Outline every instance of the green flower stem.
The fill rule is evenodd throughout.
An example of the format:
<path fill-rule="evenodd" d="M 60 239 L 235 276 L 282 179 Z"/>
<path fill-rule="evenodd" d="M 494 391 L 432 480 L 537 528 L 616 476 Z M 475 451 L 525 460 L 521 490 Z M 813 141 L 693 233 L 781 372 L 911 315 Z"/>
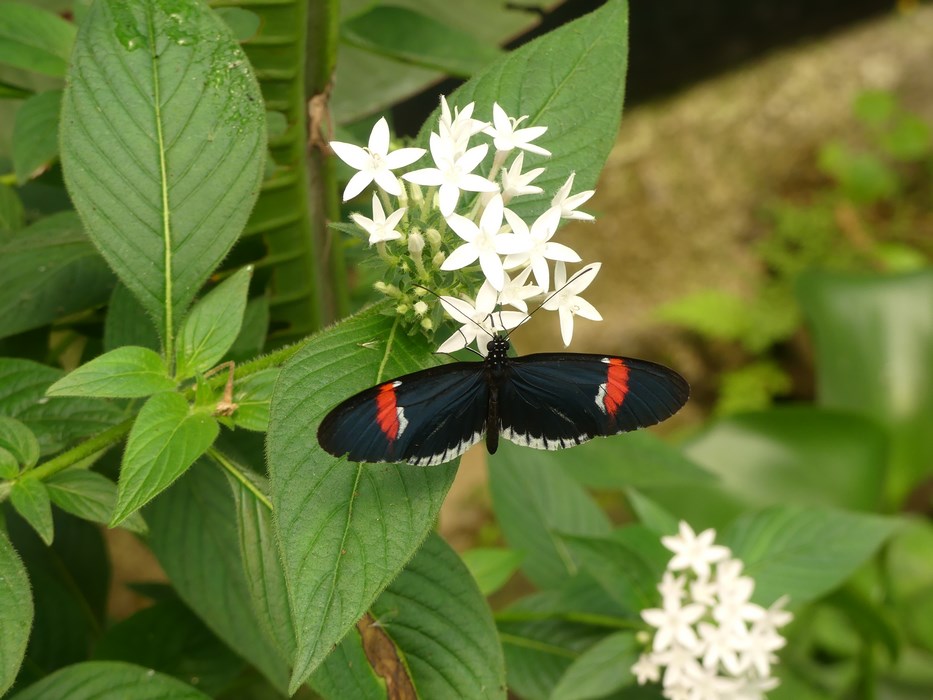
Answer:
<path fill-rule="evenodd" d="M 295 354 L 303 348 L 310 338 L 308 337 L 264 355 L 258 357 L 236 366 L 234 375 L 235 380 L 244 378 L 266 369 L 277 367 L 283 364 Z M 224 385 L 226 381 L 226 375 L 218 375 L 207 383 L 213 388 L 218 388 Z"/>
<path fill-rule="evenodd" d="M 244 487 L 264 506 L 271 512 L 273 509 L 271 502 L 265 494 L 228 458 L 214 447 L 210 447 L 207 451 L 207 455 L 212 459 Z"/>
<path fill-rule="evenodd" d="M 21 479 L 30 478 L 43 480 L 63 470 L 100 451 L 116 444 L 129 432 L 135 420 L 135 415 L 66 451 L 28 471 L 22 475 Z"/>
<path fill-rule="evenodd" d="M 506 622 L 529 622 L 551 620 L 558 620 L 607 628 L 640 631 L 648 628 L 641 621 L 612 616 L 586 613 L 562 612 L 556 613 L 521 611 L 503 611 L 495 614 L 494 618 L 497 623 Z"/>

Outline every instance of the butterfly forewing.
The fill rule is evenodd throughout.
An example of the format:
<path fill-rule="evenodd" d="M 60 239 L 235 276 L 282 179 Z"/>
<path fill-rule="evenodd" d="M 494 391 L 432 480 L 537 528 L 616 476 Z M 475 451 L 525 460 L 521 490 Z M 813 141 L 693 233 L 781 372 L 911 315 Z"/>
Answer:
<path fill-rule="evenodd" d="M 608 436 L 655 424 L 668 418 L 683 406 L 689 395 L 689 386 L 679 374 L 661 365 L 646 361 L 619 357 L 581 354 L 547 353 L 514 358 L 509 361 L 505 378 L 499 388 L 499 418 L 502 436 L 515 443 L 540 449 L 558 449 L 582 443 L 598 436 Z"/>
<path fill-rule="evenodd" d="M 370 462 L 403 462 L 424 466 L 440 464 L 456 458 L 481 439 L 485 429 L 489 389 L 484 378 L 483 363 L 459 362 L 425 370 L 388 381 L 361 392 L 341 403 L 327 415 L 318 430 L 318 440 L 324 449 L 337 456 L 347 455 L 348 460 Z"/>

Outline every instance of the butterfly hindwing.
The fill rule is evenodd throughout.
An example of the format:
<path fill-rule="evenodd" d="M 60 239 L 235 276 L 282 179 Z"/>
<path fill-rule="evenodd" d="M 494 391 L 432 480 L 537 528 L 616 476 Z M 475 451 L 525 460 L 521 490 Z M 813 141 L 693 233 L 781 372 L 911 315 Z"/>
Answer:
<path fill-rule="evenodd" d="M 428 369 L 385 382 L 361 392 L 341 403 L 327 415 L 318 430 L 318 440 L 325 450 L 337 456 L 347 455 L 348 461 L 381 462 L 403 462 L 424 466 L 440 464 L 456 458 L 481 439 L 485 430 L 488 400 L 488 388 L 484 378 L 483 363 L 459 362 Z"/>
<path fill-rule="evenodd" d="M 669 417 L 683 406 L 689 395 L 689 386 L 679 374 L 661 365 L 642 360 L 610 356 L 558 353 L 546 353 L 513 358 L 509 364 L 506 380 L 499 387 L 499 418 L 502 436 L 514 443 L 540 449 L 557 449 L 582 443 L 595 437 L 612 435 L 655 424 Z"/>

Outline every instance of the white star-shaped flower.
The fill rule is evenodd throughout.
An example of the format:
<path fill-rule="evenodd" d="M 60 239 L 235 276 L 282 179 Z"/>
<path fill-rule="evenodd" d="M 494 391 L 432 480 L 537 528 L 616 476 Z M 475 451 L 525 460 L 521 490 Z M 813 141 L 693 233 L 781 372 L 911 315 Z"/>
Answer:
<path fill-rule="evenodd" d="M 671 597 L 663 601 L 663 607 L 641 610 L 641 617 L 650 625 L 656 628 L 652 649 L 657 652 L 663 651 L 675 645 L 688 649 L 694 649 L 699 642 L 693 625 L 701 619 L 706 612 L 706 607 L 702 605 L 693 603 L 683 605 Z"/>
<path fill-rule="evenodd" d="M 660 677 L 660 667 L 650 654 L 641 654 L 636 662 L 630 669 L 635 676 L 639 685 L 643 685 L 649 682 L 657 682 Z"/>
<path fill-rule="evenodd" d="M 736 630 L 701 621 L 697 627 L 703 650 L 702 663 L 707 668 L 717 668 L 720 663 L 731 675 L 738 675 L 741 671 L 738 653 L 745 643 L 746 629 L 745 634 L 739 633 Z"/>
<path fill-rule="evenodd" d="M 510 330 L 524 321 L 527 317 L 525 313 L 506 311 L 494 312 L 497 302 L 498 294 L 491 286 L 483 284 L 474 303 L 465 300 L 447 296 L 440 297 L 441 304 L 447 314 L 462 326 L 438 347 L 437 353 L 450 353 L 465 347 L 475 340 L 478 350 L 484 357 L 487 353 L 487 345 L 496 332 Z"/>
<path fill-rule="evenodd" d="M 493 125 L 484 129 L 483 133 L 494 138 L 494 147 L 500 152 L 508 152 L 517 148 L 545 156 L 550 156 L 551 152 L 530 142 L 547 132 L 547 127 L 541 126 L 518 129 L 519 125 L 528 118 L 527 115 L 515 119 L 508 116 L 504 110 L 495 102 L 493 108 Z"/>
<path fill-rule="evenodd" d="M 523 312 L 527 313 L 527 305 L 526 300 L 542 293 L 543 291 L 540 287 L 533 285 L 526 285 L 527 280 L 531 272 L 531 268 L 527 268 L 512 280 L 506 272 L 504 275 L 504 282 L 502 290 L 499 293 L 498 300 L 500 305 L 509 305 Z M 492 286 L 487 280 L 484 285 Z"/>
<path fill-rule="evenodd" d="M 501 196 L 497 195 L 486 205 L 478 227 L 471 219 L 455 214 L 450 215 L 447 220 L 450 226 L 465 242 L 448 256 L 441 266 L 442 270 L 448 271 L 460 269 L 472 264 L 478 259 L 483 272 L 487 279 L 496 290 L 502 290 L 505 280 L 503 264 L 500 255 L 506 255 L 516 251 L 516 240 L 500 233 L 504 208 Z"/>
<path fill-rule="evenodd" d="M 568 262 L 581 262 L 580 256 L 568 246 L 550 241 L 556 232 L 560 219 L 560 211 L 556 208 L 550 208 L 535 220 L 530 230 L 520 217 L 510 210 L 505 210 L 505 216 L 513 232 L 514 240 L 508 239 L 509 243 L 520 249 L 520 252 L 508 256 L 503 263 L 507 269 L 526 265 L 532 268 L 536 283 L 546 292 L 549 288 L 549 273 L 548 260 Z"/>
<path fill-rule="evenodd" d="M 387 120 L 383 117 L 374 125 L 369 138 L 368 147 L 364 148 L 353 144 L 336 141 L 330 142 L 330 146 L 343 161 L 358 171 L 349 181 L 343 193 L 343 200 L 346 201 L 354 197 L 373 181 L 385 191 L 395 196 L 401 195 L 401 187 L 392 171 L 412 164 L 424 154 L 426 150 L 419 148 L 402 148 L 389 153 L 389 132 Z"/>
<path fill-rule="evenodd" d="M 576 209 L 587 201 L 595 194 L 595 190 L 590 190 L 578 193 L 574 195 L 570 195 L 571 190 L 576 173 L 571 173 L 564 185 L 560 188 L 551 201 L 551 206 L 560 208 L 561 218 L 592 221 L 596 218 L 588 213 L 576 211 Z"/>
<path fill-rule="evenodd" d="M 665 571 L 660 582 L 657 587 L 662 596 L 662 600 L 666 600 L 670 599 L 680 604 L 683 600 L 686 593 L 686 585 L 687 581 L 685 576 L 676 576 L 670 571 Z"/>
<path fill-rule="evenodd" d="M 601 321 L 602 317 L 593 305 L 577 295 L 590 285 L 601 267 L 601 263 L 596 263 L 589 265 L 576 273 L 567 281 L 566 276 L 566 269 L 563 262 L 558 261 L 555 266 L 555 292 L 541 305 L 548 310 L 557 310 L 559 314 L 562 338 L 565 346 L 569 346 L 573 332 L 573 316 L 579 316 L 596 321 Z"/>
<path fill-rule="evenodd" d="M 351 214 L 351 219 L 368 233 L 370 245 L 381 242 L 400 239 L 403 235 L 394 229 L 407 211 L 407 207 L 402 207 L 386 216 L 381 203 L 377 195 L 373 193 L 372 205 L 374 218 L 370 219 L 358 213 Z"/>
<path fill-rule="evenodd" d="M 679 525 L 679 532 L 677 536 L 662 537 L 660 542 L 675 555 L 668 564 L 668 569 L 674 571 L 691 568 L 699 577 L 706 578 L 710 576 L 710 565 L 731 557 L 731 552 L 728 547 L 713 544 L 715 537 L 715 530 L 709 529 L 697 536 L 687 522 L 681 521 Z"/>
<path fill-rule="evenodd" d="M 471 102 L 461 110 L 455 107 L 452 115 L 446 99 L 442 94 L 441 99 L 441 115 L 439 121 L 439 131 L 442 138 L 446 138 L 454 144 L 454 151 L 461 153 L 466 150 L 469 139 L 474 135 L 482 131 L 488 126 L 488 122 L 483 121 L 472 118 L 475 103 Z"/>
<path fill-rule="evenodd" d="M 456 153 L 454 142 L 442 138 L 439 134 L 432 133 L 430 137 L 430 148 L 436 167 L 420 169 L 403 175 L 404 179 L 419 185 L 428 186 L 439 186 L 439 201 L 442 214 L 447 218 L 453 213 L 462 190 L 476 192 L 498 192 L 498 185 L 472 172 L 483 160 L 488 150 L 488 145 L 484 144 L 472 148 L 461 154 Z"/>
<path fill-rule="evenodd" d="M 524 153 L 521 151 L 507 170 L 503 170 L 501 178 L 502 182 L 502 194 L 503 200 L 506 204 L 513 198 L 518 196 L 542 193 L 543 189 L 537 186 L 532 186 L 530 183 L 544 172 L 545 168 L 536 168 L 525 173 L 522 172 Z"/>

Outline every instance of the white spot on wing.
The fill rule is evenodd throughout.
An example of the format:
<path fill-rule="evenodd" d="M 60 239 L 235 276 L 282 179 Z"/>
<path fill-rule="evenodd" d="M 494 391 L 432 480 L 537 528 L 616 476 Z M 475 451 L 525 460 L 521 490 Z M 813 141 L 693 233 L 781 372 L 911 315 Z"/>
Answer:
<path fill-rule="evenodd" d="M 412 465 L 421 466 L 434 466 L 448 462 L 463 454 L 466 450 L 481 439 L 483 433 L 477 432 L 470 437 L 440 453 L 424 457 L 414 457 L 406 461 Z"/>
<path fill-rule="evenodd" d="M 407 419 L 404 414 L 404 408 L 400 406 L 397 406 L 396 409 L 398 425 L 397 436 L 398 437 L 402 435 L 408 425 Z M 395 383 L 398 385 L 398 382 Z"/>

